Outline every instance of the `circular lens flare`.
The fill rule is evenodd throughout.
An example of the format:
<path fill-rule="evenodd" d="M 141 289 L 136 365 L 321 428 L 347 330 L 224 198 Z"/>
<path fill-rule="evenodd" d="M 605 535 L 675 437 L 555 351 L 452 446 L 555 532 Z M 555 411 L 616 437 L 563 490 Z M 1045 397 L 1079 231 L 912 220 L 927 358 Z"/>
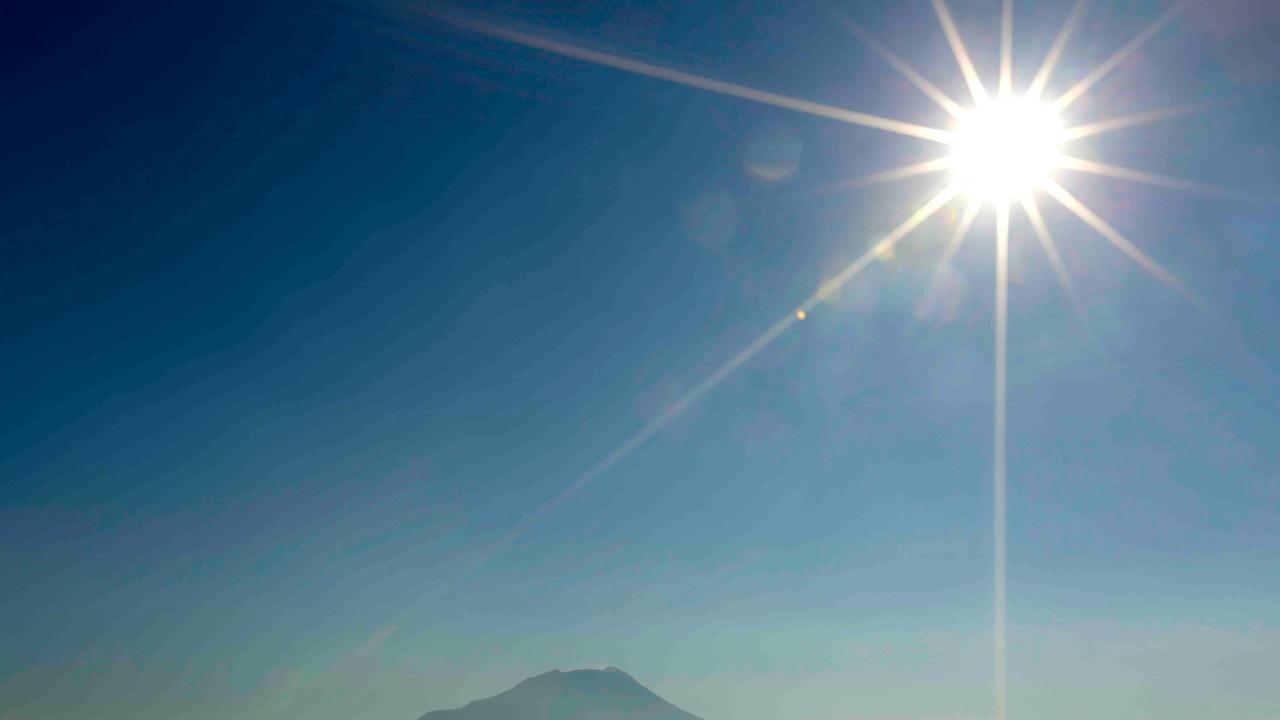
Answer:
<path fill-rule="evenodd" d="M 950 158 L 956 182 L 976 201 L 1002 203 L 1034 191 L 1051 178 L 1059 165 L 1062 123 L 1049 105 L 1026 98 L 1003 97 L 988 101 L 972 109 L 961 118 L 952 141 Z"/>

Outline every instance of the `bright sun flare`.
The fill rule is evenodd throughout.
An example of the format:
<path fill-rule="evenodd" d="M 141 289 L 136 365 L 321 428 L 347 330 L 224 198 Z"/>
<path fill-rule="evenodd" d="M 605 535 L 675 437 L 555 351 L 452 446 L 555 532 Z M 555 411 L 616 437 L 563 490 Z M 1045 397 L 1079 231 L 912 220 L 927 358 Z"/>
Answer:
<path fill-rule="evenodd" d="M 1090 72 L 1050 101 L 1040 99 L 1086 7 L 1086 0 L 1077 0 L 1024 94 L 1014 94 L 1013 0 L 1001 2 L 998 89 L 990 94 L 977 71 L 944 0 L 930 0 L 974 103 L 967 110 L 867 31 L 847 19 L 844 24 L 906 79 L 956 120 L 950 130 L 846 109 L 694 74 L 483 22 L 442 13 L 427 14 L 459 27 L 504 40 L 663 81 L 943 145 L 945 154 L 859 178 L 854 187 L 949 172 L 949 183 L 801 303 L 604 458 L 514 529 L 494 550 L 515 542 L 532 520 L 554 509 L 648 440 L 799 321 L 804 320 L 834 294 L 878 260 L 892 258 L 894 245 L 962 195 L 966 206 L 939 261 L 946 266 L 983 206 L 995 206 L 995 354 L 993 407 L 994 663 L 994 717 L 1006 719 L 1006 412 L 1008 305 L 1011 206 L 1019 206 L 1083 327 L 1088 327 L 1087 316 L 1039 206 L 1040 196 L 1055 201 L 1157 279 L 1196 304 L 1200 303 L 1183 283 L 1060 184 L 1059 172 L 1085 174 L 1210 195 L 1230 195 L 1221 188 L 1074 156 L 1070 150 L 1073 143 L 1084 138 L 1148 124 L 1186 114 L 1187 108 L 1160 108 L 1064 128 L 1059 114 L 1121 65 L 1189 4 L 1178 2 Z"/>
<path fill-rule="evenodd" d="M 974 201 L 988 203 L 1006 203 L 1038 189 L 1051 180 L 1061 161 L 1062 125 L 1052 106 L 1030 98 L 1005 97 L 986 101 L 962 115 L 958 122 L 949 157 L 955 182 Z"/>

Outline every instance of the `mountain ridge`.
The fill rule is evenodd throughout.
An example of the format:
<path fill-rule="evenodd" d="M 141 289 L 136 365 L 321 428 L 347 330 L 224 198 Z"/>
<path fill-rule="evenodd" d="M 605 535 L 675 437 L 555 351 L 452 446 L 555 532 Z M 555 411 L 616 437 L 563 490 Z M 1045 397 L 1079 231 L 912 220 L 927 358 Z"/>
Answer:
<path fill-rule="evenodd" d="M 566 671 L 557 669 L 522 680 L 511 688 L 494 696 L 470 702 L 459 708 L 426 712 L 418 720 L 703 720 L 670 703 L 615 666 L 609 666 L 602 670 L 583 669 Z"/>

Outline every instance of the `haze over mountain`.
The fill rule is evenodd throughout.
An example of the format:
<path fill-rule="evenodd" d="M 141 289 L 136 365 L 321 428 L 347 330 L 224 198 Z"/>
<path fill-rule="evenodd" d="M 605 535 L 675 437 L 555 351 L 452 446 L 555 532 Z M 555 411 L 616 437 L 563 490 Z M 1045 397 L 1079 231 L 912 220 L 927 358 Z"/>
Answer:
<path fill-rule="evenodd" d="M 472 702 L 461 708 L 428 712 L 419 720 L 702 720 L 664 700 L 618 668 L 609 667 L 603 670 L 552 671 L 524 680 L 511 689 L 492 697 Z"/>

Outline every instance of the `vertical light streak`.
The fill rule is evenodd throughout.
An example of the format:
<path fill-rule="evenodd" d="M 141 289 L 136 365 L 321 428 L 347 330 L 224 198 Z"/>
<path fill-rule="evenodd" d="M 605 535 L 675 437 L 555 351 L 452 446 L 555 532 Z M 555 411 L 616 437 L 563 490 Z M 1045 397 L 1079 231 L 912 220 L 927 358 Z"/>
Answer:
<path fill-rule="evenodd" d="M 1007 715 L 1007 649 L 1006 645 L 1007 631 L 1006 617 L 1007 577 L 1006 499 L 1007 481 L 1006 467 L 1007 391 L 1008 256 L 1009 252 L 1009 205 L 1002 202 L 997 210 L 997 224 L 995 338 L 996 359 L 994 377 L 994 501 L 993 505 L 994 549 L 994 701 L 996 720 L 1005 720 Z"/>
<path fill-rule="evenodd" d="M 987 94 L 963 43 L 957 28 L 944 0 L 931 0 L 941 26 L 975 102 L 984 102 L 987 98 Z"/>
<path fill-rule="evenodd" d="M 998 93 L 999 97 L 1008 97 L 1012 91 L 1012 45 L 1013 23 L 1013 0 L 1004 0 L 1001 15 L 1001 35 L 999 81 L 999 88 Z"/>
<path fill-rule="evenodd" d="M 488 23 L 429 10 L 421 10 L 428 16 L 466 30 L 502 40 L 638 75 L 698 89 L 851 124 L 946 144 L 952 136 L 947 131 L 816 103 L 647 63 L 546 38 L 533 34 L 501 27 Z"/>
<path fill-rule="evenodd" d="M 1032 98 L 1038 98 L 1042 92 L 1058 62 L 1067 42 L 1073 33 L 1080 20 L 1087 5 L 1087 0 L 1078 0 L 1055 39 L 1044 61 L 1035 76 L 1028 90 L 1028 96 Z"/>

